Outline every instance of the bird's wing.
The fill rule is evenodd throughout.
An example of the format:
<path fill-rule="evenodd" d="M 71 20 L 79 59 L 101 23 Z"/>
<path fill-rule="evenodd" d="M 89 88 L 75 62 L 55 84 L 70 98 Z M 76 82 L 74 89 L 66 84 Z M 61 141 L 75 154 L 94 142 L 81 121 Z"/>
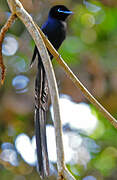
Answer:
<path fill-rule="evenodd" d="M 41 62 L 41 58 L 38 50 L 36 46 L 36 44 L 33 52 L 33 54 L 30 65 L 31 68 L 36 58 L 36 55 L 38 55 L 38 60 L 40 60 Z M 46 34 L 49 34 L 48 30 L 47 26 L 48 28 L 48 21 L 47 21 L 42 25 L 41 29 L 46 36 L 48 35 Z"/>
<path fill-rule="evenodd" d="M 41 29 L 45 35 L 48 39 L 53 39 L 52 36 L 53 38 L 52 33 L 53 35 L 51 28 L 51 24 L 53 24 L 49 21 L 47 21 L 42 25 Z M 41 61 L 40 53 L 39 52 L 36 45 L 35 46 L 33 54 L 30 65 L 31 68 L 36 58 L 36 55 L 38 55 L 38 60 Z M 49 53 L 51 60 L 53 57 L 49 52 L 49 51 L 47 52 Z"/>

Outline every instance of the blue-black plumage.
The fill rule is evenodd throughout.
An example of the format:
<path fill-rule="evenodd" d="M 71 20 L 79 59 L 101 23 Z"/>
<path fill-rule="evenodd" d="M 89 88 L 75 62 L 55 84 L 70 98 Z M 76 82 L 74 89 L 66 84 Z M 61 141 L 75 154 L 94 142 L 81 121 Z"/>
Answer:
<path fill-rule="evenodd" d="M 48 108 L 48 87 L 47 80 L 43 64 L 41 58 L 41 57 L 36 46 L 35 47 L 32 59 L 31 64 L 33 63 L 36 57 L 37 54 L 38 58 L 38 70 L 36 78 L 35 87 L 35 122 L 36 136 L 37 156 L 38 171 L 39 171 L 41 177 L 44 178 L 44 177 L 49 175 L 49 164 L 47 147 L 46 136 L 46 112 Z M 71 11 L 63 5 L 57 5 L 53 7 L 52 7 L 49 12 L 47 21 L 43 24 L 41 30 L 42 28 L 43 33 L 48 37 L 48 39 L 52 44 L 57 51 L 66 37 L 66 33 L 67 25 L 65 21 L 66 20 L 68 16 L 72 14 L 72 11 Z M 49 53 L 50 57 L 51 61 L 53 57 L 53 56 Z"/>

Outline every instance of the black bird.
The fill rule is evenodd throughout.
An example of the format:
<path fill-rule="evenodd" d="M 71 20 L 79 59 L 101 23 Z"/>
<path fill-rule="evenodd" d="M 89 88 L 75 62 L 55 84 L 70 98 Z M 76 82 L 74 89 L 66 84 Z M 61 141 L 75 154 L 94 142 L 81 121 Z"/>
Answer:
<path fill-rule="evenodd" d="M 48 106 L 48 87 L 47 80 L 43 64 L 41 58 L 41 57 L 36 46 L 35 45 L 34 53 L 32 59 L 31 64 L 33 63 L 36 57 L 37 54 L 38 58 L 38 70 L 36 78 L 35 87 L 35 118 L 36 138 L 37 154 L 38 166 L 38 170 L 42 178 L 49 175 L 49 164 L 47 148 L 46 135 L 46 113 Z M 66 31 L 67 25 L 65 21 L 67 17 L 71 14 L 72 14 L 72 11 L 71 11 L 63 5 L 57 5 L 53 7 L 50 10 L 47 21 L 43 24 L 41 30 L 42 28 L 43 33 L 44 33 L 55 48 L 57 50 L 59 48 L 66 36 Z M 51 59 L 54 57 L 49 53 Z"/>

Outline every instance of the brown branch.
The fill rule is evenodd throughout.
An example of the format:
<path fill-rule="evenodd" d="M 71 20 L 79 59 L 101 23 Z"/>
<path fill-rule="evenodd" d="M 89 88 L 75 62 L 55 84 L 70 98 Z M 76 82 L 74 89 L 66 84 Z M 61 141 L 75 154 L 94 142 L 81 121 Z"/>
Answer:
<path fill-rule="evenodd" d="M 84 86 L 80 81 L 73 73 L 71 70 L 64 61 L 59 54 L 52 45 L 41 30 L 38 25 L 36 25 L 39 31 L 39 32 L 41 35 L 46 46 L 57 61 L 62 67 L 68 76 L 74 83 L 76 86 L 76 87 L 80 88 L 85 97 L 105 116 L 103 117 L 107 118 L 114 127 L 117 128 L 117 120 L 102 106 L 91 94 Z M 5 82 L 4 81 L 5 75 L 5 67 L 3 62 L 1 48 L 2 50 L 2 40 L 3 42 L 5 32 L 6 32 L 11 25 L 14 20 L 16 17 L 15 15 L 11 15 L 11 16 L 8 20 L 5 26 L 2 28 L 1 33 L 2 34 L 4 34 L 0 36 L 0 66 L 2 70 L 2 78 L 1 83 Z M 7 28 L 7 24 L 9 24 L 8 26 Z"/>
<path fill-rule="evenodd" d="M 62 58 L 52 45 L 44 34 L 41 30 L 38 25 L 36 25 L 41 35 L 46 46 L 51 53 L 55 58 L 57 61 L 61 66 L 64 70 L 68 76 L 73 82 L 76 86 L 78 89 L 79 87 L 85 97 L 105 116 L 103 117 L 107 118 L 114 127 L 117 128 L 117 120 L 102 106 L 92 95 L 84 86 L 80 81 L 74 74 L 68 66 L 64 61 Z"/>
<path fill-rule="evenodd" d="M 11 14 L 11 15 L 4 26 L 2 28 L 0 34 L 0 61 L 1 75 L 1 84 L 5 83 L 4 82 L 5 76 L 5 66 L 3 61 L 2 50 L 2 45 L 5 35 L 5 34 L 11 26 L 14 21 L 16 17 L 16 15 L 15 14 Z"/>
<path fill-rule="evenodd" d="M 51 90 L 55 88 L 56 90 L 56 85 L 55 85 L 51 87 L 51 83 L 49 78 L 50 74 L 49 75 L 50 72 L 49 65 L 47 69 L 46 70 L 47 65 L 48 57 L 46 50 L 44 49 L 45 47 L 43 43 L 44 40 L 45 44 L 51 53 L 57 60 L 67 74 L 69 78 L 73 81 L 77 88 L 78 87 L 79 87 L 85 96 L 93 105 L 97 107 L 98 110 L 112 123 L 115 128 L 117 128 L 117 122 L 115 118 L 96 100 L 83 85 L 79 80 L 73 73 L 67 65 L 60 56 L 59 54 L 53 47 L 42 32 L 38 26 L 38 29 L 39 33 L 37 33 L 37 29 L 32 19 L 28 14 L 23 8 L 24 7 L 20 6 L 20 2 L 15 0 L 8 0 L 9 5 L 11 6 L 11 10 L 19 16 L 19 17 L 24 23 L 31 34 L 37 46 L 42 58 L 47 75 L 49 84 L 50 92 L 51 93 Z M 58 115 L 58 117 L 54 116 L 56 120 L 55 121 L 55 125 L 56 137 L 57 145 L 59 145 L 61 144 L 62 149 L 63 148 L 61 143 L 62 138 L 61 125 L 60 119 L 59 108 L 58 103 L 56 107 L 56 103 L 58 100 L 58 94 L 55 98 L 55 91 L 52 96 L 52 94 L 51 94 L 52 102 L 55 108 L 54 112 Z M 65 178 L 68 179 L 74 179 L 66 169 L 65 171 L 64 158 L 64 154 L 61 154 L 59 150 L 62 150 L 57 146 L 57 154 L 59 162 L 58 161 L 58 166 L 59 174 Z M 41 34 L 43 41 L 41 40 L 40 35 Z M 51 64 L 50 67 L 51 68 L 52 68 Z M 45 63 L 44 61 L 45 58 Z M 58 135 L 59 137 L 56 136 Z M 47 62 L 46 60 L 47 58 Z M 62 159 L 63 157 L 63 161 Z"/>
<path fill-rule="evenodd" d="M 65 179 L 70 180 L 75 180 L 68 170 L 66 171 L 67 168 L 66 167 L 64 161 L 64 151 L 62 137 L 62 129 L 59 104 L 59 99 L 57 85 L 54 72 L 53 69 L 46 47 L 40 34 L 32 18 L 26 11 L 23 7 L 21 3 L 17 0 L 7 0 L 7 1 L 12 12 L 16 14 L 21 20 L 25 25 L 27 29 L 31 35 L 35 42 L 42 59 L 43 63 L 46 73 L 49 87 L 50 91 L 51 99 L 53 107 L 54 115 L 54 122 L 56 139 L 57 159 L 58 175 L 61 175 L 62 178 L 62 175 Z"/>

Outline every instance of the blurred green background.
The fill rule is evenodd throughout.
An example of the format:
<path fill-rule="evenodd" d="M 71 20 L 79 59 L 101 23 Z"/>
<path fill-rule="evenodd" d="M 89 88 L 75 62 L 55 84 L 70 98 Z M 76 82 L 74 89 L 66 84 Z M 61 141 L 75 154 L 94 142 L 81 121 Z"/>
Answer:
<path fill-rule="evenodd" d="M 64 4 L 75 13 L 68 20 L 68 28 L 67 37 L 60 49 L 59 52 L 65 61 L 79 78 L 84 85 L 115 118 L 117 118 L 117 0 L 111 0 L 91 1 L 75 0 L 21 0 L 25 8 L 39 25 L 40 27 L 46 19 L 50 8 L 54 5 L 59 4 Z M 25 180 L 40 179 L 35 167 L 35 163 L 30 163 L 21 155 L 16 144 L 16 138 L 24 132 L 23 141 L 27 134 L 27 136 L 29 145 L 31 146 L 31 140 L 34 135 L 34 85 L 36 73 L 36 62 L 32 68 L 30 68 L 30 62 L 32 57 L 34 46 L 33 40 L 20 20 L 16 20 L 6 35 L 3 45 L 3 56 L 5 64 L 7 68 L 6 76 L 4 84 L 0 89 L 0 180 Z M 67 123 L 67 113 L 68 109 L 66 109 L 66 125 L 64 122 L 63 129 L 66 136 L 72 149 L 75 153 L 76 162 L 72 156 L 70 160 L 66 162 L 69 169 L 77 179 L 84 180 L 117 180 L 117 131 L 90 103 L 85 98 L 79 89 L 75 87 L 71 80 L 69 80 L 59 65 L 53 60 L 54 67 L 58 84 L 59 93 L 67 95 L 67 100 L 78 107 L 76 111 L 71 111 L 71 124 Z M 0 0 L 0 27 L 1 29 L 11 13 L 5 0 Z M 86 113 L 84 107 L 82 115 L 79 115 L 79 102 L 84 102 L 86 107 L 90 108 L 92 115 L 88 115 L 84 117 Z M 51 175 L 49 179 L 56 179 L 56 163 L 51 160 Z M 48 124 L 52 124 L 51 115 L 50 111 L 48 111 Z M 28 151 L 28 146 L 24 143 L 22 151 Z M 76 129 L 71 125 L 75 121 L 77 127 Z M 74 144 L 71 145 L 72 139 L 76 137 Z M 94 120 L 90 121 L 92 116 L 96 119 Z M 93 126 L 92 121 L 94 121 L 97 123 Z M 51 105 L 50 98 L 49 100 L 49 106 Z M 82 127 L 80 123 L 84 123 Z M 90 126 L 92 126 L 92 130 L 90 130 Z M 31 153 L 29 158 L 31 158 Z"/>

